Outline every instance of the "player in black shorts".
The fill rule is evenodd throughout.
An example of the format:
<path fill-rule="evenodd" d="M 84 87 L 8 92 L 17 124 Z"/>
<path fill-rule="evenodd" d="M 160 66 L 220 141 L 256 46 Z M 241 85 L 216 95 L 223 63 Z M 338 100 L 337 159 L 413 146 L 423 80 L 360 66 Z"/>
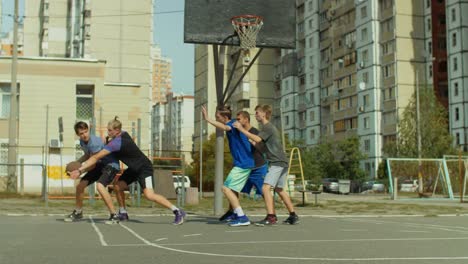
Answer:
<path fill-rule="evenodd" d="M 126 164 L 128 168 L 121 176 L 116 184 L 117 198 L 121 209 L 126 207 L 123 194 L 123 190 L 128 189 L 128 184 L 135 182 L 139 183 L 143 191 L 144 195 L 148 200 L 153 201 L 173 211 L 175 218 L 173 224 L 178 225 L 183 224 L 186 214 L 183 210 L 176 207 L 163 196 L 155 193 L 146 187 L 145 178 L 153 175 L 153 169 L 151 161 L 143 153 L 134 142 L 127 132 L 121 130 L 122 126 L 121 122 L 116 117 L 108 123 L 108 134 L 111 140 L 102 150 L 82 164 L 81 168 L 71 173 L 77 173 L 90 167 L 100 159 L 112 153 L 119 160 Z"/>

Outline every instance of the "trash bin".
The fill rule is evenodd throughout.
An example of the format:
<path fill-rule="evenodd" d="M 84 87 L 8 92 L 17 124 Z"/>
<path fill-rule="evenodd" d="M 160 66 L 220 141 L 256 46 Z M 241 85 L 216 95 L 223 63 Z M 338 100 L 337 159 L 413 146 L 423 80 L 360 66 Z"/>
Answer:
<path fill-rule="evenodd" d="M 199 204 L 199 201 L 198 188 L 192 187 L 191 187 L 184 189 L 186 190 L 185 197 L 185 202 L 186 204 L 195 205 Z"/>
<path fill-rule="evenodd" d="M 338 190 L 340 194 L 348 194 L 350 193 L 350 189 L 351 181 L 349 180 L 345 180 L 341 179 L 338 181 L 339 189 L 340 190 Z"/>

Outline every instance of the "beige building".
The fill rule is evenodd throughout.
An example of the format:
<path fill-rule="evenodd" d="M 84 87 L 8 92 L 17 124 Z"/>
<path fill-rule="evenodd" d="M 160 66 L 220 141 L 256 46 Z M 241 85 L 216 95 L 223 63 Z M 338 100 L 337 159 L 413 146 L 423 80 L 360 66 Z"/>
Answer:
<path fill-rule="evenodd" d="M 46 0 L 42 1 L 26 0 L 25 6 L 23 59 L 19 61 L 18 80 L 20 88 L 19 129 L 20 133 L 18 139 L 20 145 L 33 146 L 36 155 L 34 159 L 28 156 L 26 163 L 59 166 L 56 160 L 48 154 L 41 154 L 44 160 L 40 163 L 41 146 L 47 146 L 44 153 L 48 153 L 48 144 L 56 146 L 58 135 L 53 136 L 51 131 L 56 131 L 57 116 L 62 116 L 67 130 L 73 139 L 72 124 L 77 120 L 89 120 L 96 134 L 103 135 L 107 132 L 105 127 L 109 119 L 119 115 L 125 128 L 134 138 L 144 152 L 149 154 L 150 147 L 151 99 L 150 83 L 151 79 L 150 48 L 152 33 L 152 13 L 147 11 L 152 9 L 152 0 L 122 1 L 118 4 L 110 0 L 91 1 L 87 0 Z M 44 130 L 45 117 L 39 116 L 42 127 L 30 127 L 28 116 L 31 106 L 35 106 L 35 111 L 31 115 L 45 115 L 45 105 L 49 105 L 50 134 L 29 132 Z M 8 96 L 9 91 L 10 69 L 3 65 L 2 72 L 2 96 Z M 27 178 L 25 182 L 25 188 L 33 192 L 41 188 L 37 178 Z M 74 159 L 76 155 L 60 156 L 62 163 Z M 54 178 L 60 170 L 55 167 L 55 172 L 48 172 L 49 179 Z M 11 65 L 11 57 L 2 58 L 4 65 Z M 74 148 L 73 144 L 64 140 L 64 147 Z M 23 157 L 22 150 L 18 150 L 18 160 Z M 2 112 L 6 112 L 9 106 L 2 106 Z M 26 177 L 37 177 L 36 172 Z M 92 64 L 100 65 L 90 70 Z M 6 150 L 2 149 L 2 157 Z M 31 170 L 38 168 L 33 166 Z"/>
<path fill-rule="evenodd" d="M 29 192 L 40 192 L 42 184 L 42 164 L 48 169 L 47 174 L 49 188 L 51 192 L 59 191 L 62 187 L 72 192 L 73 181 L 67 178 L 60 170 L 60 166 L 79 157 L 81 153 L 76 146 L 78 141 L 73 130 L 74 123 L 78 120 L 83 120 L 96 124 L 91 127 L 97 136 L 105 137 L 107 122 L 118 115 L 123 124 L 123 129 L 129 132 L 138 135 L 132 131 L 145 116 L 147 100 L 144 96 L 144 91 L 139 85 L 120 85 L 104 83 L 104 79 L 106 67 L 104 61 L 79 59 L 33 58 L 24 57 L 19 59 L 18 70 L 19 95 L 18 100 L 19 109 L 18 130 L 18 161 L 23 160 L 26 165 L 21 171 L 18 166 L 18 174 L 24 175 L 24 191 Z M 9 95 L 11 58 L 0 58 L 0 64 L 1 96 L 8 105 L 2 105 L 2 114 L 0 121 L 1 163 L 6 163 L 8 137 Z M 63 143 L 59 142 L 59 129 L 58 120 L 60 116 L 63 120 Z M 6 166 L 0 166 L 0 173 L 3 179 L 6 174 Z M 142 139 L 147 137 L 148 130 L 141 129 Z M 4 189 L 4 180 L 0 188 Z"/>
<path fill-rule="evenodd" d="M 172 92 L 172 60 L 169 58 L 163 57 L 161 53 L 161 48 L 157 45 L 153 45 L 151 48 L 152 82 L 152 104 L 160 103 L 166 101 L 166 96 Z"/>
<path fill-rule="evenodd" d="M 234 116 L 237 111 L 245 110 L 251 113 L 251 119 L 253 126 L 259 127 L 253 115 L 255 107 L 259 104 L 273 104 L 275 96 L 273 69 L 277 58 L 277 51 L 273 49 L 264 49 L 262 53 L 242 81 L 236 88 L 228 102 L 232 110 Z M 203 121 L 200 127 L 201 113 L 201 106 L 206 104 L 210 118 L 214 118 L 214 114 L 217 106 L 216 88 L 214 72 L 214 66 L 213 51 L 211 46 L 203 45 L 196 45 L 195 50 L 195 107 L 194 120 L 195 124 L 194 145 L 195 150 L 199 150 L 200 134 L 203 133 L 203 140 L 206 140 L 210 134 L 215 133 L 215 128 Z M 224 74 L 224 85 L 225 87 L 234 64 L 233 55 L 237 50 L 237 48 L 227 47 L 226 51 Z M 235 84 L 248 65 L 248 63 L 241 58 L 234 73 L 231 87 Z M 257 50 L 251 50 L 252 58 Z"/>

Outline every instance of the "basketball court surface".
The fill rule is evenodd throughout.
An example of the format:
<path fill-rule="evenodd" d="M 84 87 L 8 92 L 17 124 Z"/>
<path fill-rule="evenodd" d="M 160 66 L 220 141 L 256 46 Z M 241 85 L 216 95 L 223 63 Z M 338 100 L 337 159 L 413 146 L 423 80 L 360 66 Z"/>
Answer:
<path fill-rule="evenodd" d="M 173 216 L 134 216 L 133 220 L 114 225 L 106 225 L 104 215 L 88 216 L 82 221 L 73 223 L 65 223 L 61 215 L 44 216 L 26 215 L 1 215 L 0 220 L 0 263 L 101 263 L 105 264 L 118 263 L 435 263 L 467 263 L 468 216 L 444 216 L 434 217 L 412 216 L 368 217 L 344 216 L 301 216 L 301 223 L 294 226 L 281 224 L 271 227 L 260 227 L 253 225 L 246 227 L 230 227 L 213 217 L 190 215 L 184 225 L 178 226 L 171 225 Z M 262 216 L 251 216 L 251 220 L 260 220 Z"/>

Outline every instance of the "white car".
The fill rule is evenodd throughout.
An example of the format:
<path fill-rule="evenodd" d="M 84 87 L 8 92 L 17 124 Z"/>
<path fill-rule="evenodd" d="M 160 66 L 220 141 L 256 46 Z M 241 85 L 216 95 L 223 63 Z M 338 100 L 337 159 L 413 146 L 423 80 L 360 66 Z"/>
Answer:
<path fill-rule="evenodd" d="M 189 177 L 184 175 L 173 175 L 173 182 L 176 193 L 180 193 L 179 192 L 182 186 L 186 189 L 190 187 L 191 182 Z"/>
<path fill-rule="evenodd" d="M 400 191 L 403 192 L 416 192 L 418 189 L 418 181 L 416 180 L 406 180 L 402 182 L 400 186 Z"/>

